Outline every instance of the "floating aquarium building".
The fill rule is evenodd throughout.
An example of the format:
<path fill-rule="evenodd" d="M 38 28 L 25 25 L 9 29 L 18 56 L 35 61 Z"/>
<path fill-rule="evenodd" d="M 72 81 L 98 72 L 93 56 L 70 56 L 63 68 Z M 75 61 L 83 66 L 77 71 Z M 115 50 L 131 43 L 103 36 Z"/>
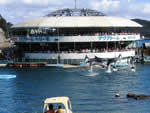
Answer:
<path fill-rule="evenodd" d="M 52 64 L 58 64 L 56 63 L 67 64 L 79 64 L 84 59 L 86 55 L 90 58 L 94 58 L 96 56 L 102 58 L 116 58 L 120 53 L 123 59 L 127 59 L 135 56 L 135 41 L 140 39 L 140 34 L 134 30 L 136 29 L 134 28 L 143 27 L 134 21 L 118 17 L 114 17 L 106 16 L 102 13 L 95 10 L 87 9 L 62 9 L 53 12 L 44 17 L 28 20 L 13 26 L 12 29 L 11 35 L 17 38 L 15 43 L 18 50 L 18 57 L 24 61 L 40 62 L 44 62 Z"/>

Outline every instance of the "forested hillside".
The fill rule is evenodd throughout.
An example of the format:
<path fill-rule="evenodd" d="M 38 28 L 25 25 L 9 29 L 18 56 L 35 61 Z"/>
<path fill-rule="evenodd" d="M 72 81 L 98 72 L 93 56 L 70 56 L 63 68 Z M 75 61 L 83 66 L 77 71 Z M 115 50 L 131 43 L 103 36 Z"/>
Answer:
<path fill-rule="evenodd" d="M 142 25 L 143 27 L 142 28 L 138 28 L 138 30 L 141 34 L 141 35 L 145 36 L 146 39 L 150 39 L 150 21 L 139 19 L 134 19 L 132 20 Z"/>

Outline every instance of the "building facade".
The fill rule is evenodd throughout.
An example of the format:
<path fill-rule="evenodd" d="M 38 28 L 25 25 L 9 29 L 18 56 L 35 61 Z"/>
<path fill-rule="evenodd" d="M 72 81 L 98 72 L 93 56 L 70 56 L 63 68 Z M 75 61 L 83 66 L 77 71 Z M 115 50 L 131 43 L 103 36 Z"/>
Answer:
<path fill-rule="evenodd" d="M 46 62 L 52 64 L 60 63 L 63 64 L 79 64 L 87 55 L 89 58 L 93 58 L 96 56 L 102 58 L 114 58 L 121 54 L 123 59 L 127 59 L 135 56 L 135 46 L 136 48 L 135 41 L 140 39 L 140 34 L 134 30 L 134 29 L 142 26 L 135 22 L 124 18 L 106 16 L 102 13 L 94 10 L 88 9 L 61 9 L 63 10 L 58 10 L 51 13 L 44 17 L 28 20 L 13 26 L 11 35 L 14 37 L 17 37 L 17 41 L 15 43 L 17 47 L 19 52 L 18 56 L 22 61 L 39 62 Z"/>

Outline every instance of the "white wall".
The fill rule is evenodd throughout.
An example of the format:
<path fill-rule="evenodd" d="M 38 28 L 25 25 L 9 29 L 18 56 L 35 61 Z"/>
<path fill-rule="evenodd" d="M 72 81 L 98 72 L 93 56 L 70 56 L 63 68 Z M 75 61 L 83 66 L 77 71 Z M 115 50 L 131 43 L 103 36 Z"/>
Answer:
<path fill-rule="evenodd" d="M 102 58 L 111 58 L 118 57 L 120 53 L 122 56 L 122 57 L 126 57 L 135 56 L 135 51 L 133 50 L 129 51 L 115 52 L 111 52 L 95 53 L 64 53 L 58 54 L 42 53 L 25 53 L 25 58 L 34 59 L 57 59 L 59 55 L 61 59 L 84 59 L 86 55 L 90 58 L 94 58 L 96 56 Z"/>

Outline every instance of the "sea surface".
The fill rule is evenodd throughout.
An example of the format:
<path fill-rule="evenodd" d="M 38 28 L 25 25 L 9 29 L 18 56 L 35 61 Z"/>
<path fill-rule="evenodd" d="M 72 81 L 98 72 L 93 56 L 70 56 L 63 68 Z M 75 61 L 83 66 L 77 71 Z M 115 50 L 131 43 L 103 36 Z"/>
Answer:
<path fill-rule="evenodd" d="M 71 100 L 73 111 L 75 113 L 150 113 L 150 100 L 136 100 L 127 98 L 126 95 L 128 93 L 145 94 L 150 95 L 150 64 L 136 64 L 136 72 L 132 72 L 128 67 L 120 68 L 118 72 L 107 73 L 104 69 L 94 68 L 93 72 L 89 72 L 87 68 L 67 69 L 45 68 L 0 68 L 0 75 L 12 74 L 17 76 L 16 78 L 4 79 L 0 79 L 0 113 L 42 113 L 43 103 L 46 98 L 60 96 L 68 96 Z M 116 93 L 120 93 L 120 97 L 116 98 L 115 96 Z"/>

